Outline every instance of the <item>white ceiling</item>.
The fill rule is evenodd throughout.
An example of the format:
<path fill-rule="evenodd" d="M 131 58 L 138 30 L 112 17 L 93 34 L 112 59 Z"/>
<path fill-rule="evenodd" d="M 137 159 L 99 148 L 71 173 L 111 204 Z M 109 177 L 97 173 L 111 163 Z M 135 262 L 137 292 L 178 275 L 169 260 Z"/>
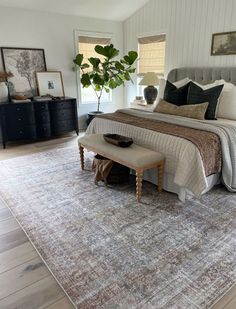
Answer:
<path fill-rule="evenodd" d="M 0 0 L 0 6 L 8 7 L 21 8 L 33 10 L 50 12 L 80 16 L 97 18 L 102 19 L 118 21 L 123 21 L 150 0 Z"/>

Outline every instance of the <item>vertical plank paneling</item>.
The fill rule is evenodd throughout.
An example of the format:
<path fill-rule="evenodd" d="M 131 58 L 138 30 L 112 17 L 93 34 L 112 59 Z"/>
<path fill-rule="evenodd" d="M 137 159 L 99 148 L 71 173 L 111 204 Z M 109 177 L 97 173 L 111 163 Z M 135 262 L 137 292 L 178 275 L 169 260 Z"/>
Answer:
<path fill-rule="evenodd" d="M 147 33 L 153 34 L 165 30 L 167 35 L 167 46 L 166 55 L 165 74 L 174 67 L 185 66 L 236 66 L 236 56 L 210 56 L 210 50 L 212 33 L 219 32 L 236 30 L 236 4 L 236 0 L 229 0 L 225 1 L 219 0 L 150 0 L 146 5 L 139 10 L 124 22 L 125 44 L 125 50 L 133 49 L 136 46 L 137 38 L 140 34 Z M 130 90 L 126 91 L 128 95 L 127 102 L 132 99 L 135 94 L 135 86 Z"/>

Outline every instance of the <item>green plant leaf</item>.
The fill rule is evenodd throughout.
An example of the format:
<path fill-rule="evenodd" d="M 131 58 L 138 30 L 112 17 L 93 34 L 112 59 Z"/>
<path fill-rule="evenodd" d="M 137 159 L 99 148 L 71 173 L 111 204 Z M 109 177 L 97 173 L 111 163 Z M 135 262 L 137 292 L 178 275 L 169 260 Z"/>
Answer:
<path fill-rule="evenodd" d="M 125 75 L 124 71 L 121 75 L 121 73 L 116 76 L 118 77 L 123 81 L 125 81 L 125 76 L 123 75 Z"/>
<path fill-rule="evenodd" d="M 126 64 L 131 65 L 134 63 L 138 56 L 137 52 L 135 51 L 130 51 L 127 56 L 126 54 L 123 58 Z"/>
<path fill-rule="evenodd" d="M 99 45 L 96 45 L 94 49 L 95 49 L 95 50 L 98 54 L 105 55 L 104 53 L 104 49 L 103 46 Z"/>
<path fill-rule="evenodd" d="M 100 45 L 96 45 L 95 47 L 95 51 L 99 54 L 103 55 L 104 56 L 109 60 L 115 57 L 119 54 L 119 50 L 118 50 L 115 48 L 114 48 L 113 44 L 108 45 L 104 46 L 104 47 Z"/>
<path fill-rule="evenodd" d="M 123 64 L 118 61 L 116 61 L 115 66 L 118 70 L 124 70 L 124 68 Z"/>
<path fill-rule="evenodd" d="M 91 83 L 90 77 L 88 73 L 83 73 L 85 74 L 82 74 L 81 78 L 81 82 L 83 86 L 84 87 L 88 87 L 92 84 Z"/>
<path fill-rule="evenodd" d="M 124 82 L 122 78 L 120 78 L 117 74 L 115 80 L 116 80 L 117 86 L 119 86 L 123 84 L 124 84 Z"/>
<path fill-rule="evenodd" d="M 104 79 L 105 83 L 108 82 L 110 77 L 109 76 L 108 72 L 105 72 L 104 75 Z"/>
<path fill-rule="evenodd" d="M 101 62 L 99 58 L 91 57 L 89 58 L 88 59 L 88 60 L 92 65 L 94 69 L 97 69 L 100 63 Z"/>
<path fill-rule="evenodd" d="M 80 67 L 82 63 L 84 56 L 83 58 L 83 54 L 77 54 L 75 60 L 74 58 L 73 62 Z"/>
<path fill-rule="evenodd" d="M 101 92 L 101 86 L 99 85 L 95 85 L 95 91 L 99 92 L 100 90 Z"/>
<path fill-rule="evenodd" d="M 101 75 L 95 74 L 94 73 L 93 82 L 95 85 L 99 85 L 103 86 L 105 82 L 104 83 L 104 79 L 100 76 Z"/>
<path fill-rule="evenodd" d="M 130 73 L 134 73 L 136 69 L 137 68 L 129 68 L 128 71 Z"/>
<path fill-rule="evenodd" d="M 105 55 L 108 59 L 111 59 L 117 56 L 118 56 L 119 52 L 119 50 L 117 50 L 117 49 L 113 47 L 113 44 L 109 44 L 111 45 L 108 45 L 104 47 Z"/>
<path fill-rule="evenodd" d="M 124 58 L 126 64 L 130 65 L 130 59 L 128 55 L 126 55 L 122 58 Z"/>
<path fill-rule="evenodd" d="M 112 89 L 116 88 L 118 86 L 115 80 L 113 79 L 112 78 L 109 82 L 109 87 Z"/>
<path fill-rule="evenodd" d="M 132 65 L 138 57 L 138 53 L 135 51 L 129 51 L 128 54 L 130 61 L 130 63 L 128 64 Z"/>
<path fill-rule="evenodd" d="M 124 76 L 127 81 L 130 81 L 131 79 L 130 75 L 129 75 L 128 71 L 126 71 Z"/>

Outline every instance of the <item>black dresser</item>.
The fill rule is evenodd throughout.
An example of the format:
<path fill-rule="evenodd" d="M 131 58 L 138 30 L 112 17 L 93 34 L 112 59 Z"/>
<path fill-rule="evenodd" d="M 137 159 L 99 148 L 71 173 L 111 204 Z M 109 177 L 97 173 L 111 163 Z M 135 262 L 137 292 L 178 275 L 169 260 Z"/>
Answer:
<path fill-rule="evenodd" d="M 66 133 L 72 131 L 79 133 L 77 107 L 76 99 L 70 98 L 66 98 L 62 100 L 44 101 L 40 102 L 36 101 L 17 103 L 0 103 L 0 139 L 5 149 L 7 141 L 28 140 L 36 140 L 42 138 L 48 138 Z"/>

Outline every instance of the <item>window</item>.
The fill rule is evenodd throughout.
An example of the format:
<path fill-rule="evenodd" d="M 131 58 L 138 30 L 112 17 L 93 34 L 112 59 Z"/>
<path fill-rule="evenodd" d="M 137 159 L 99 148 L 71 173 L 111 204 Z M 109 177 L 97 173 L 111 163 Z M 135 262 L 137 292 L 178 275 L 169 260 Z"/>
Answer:
<path fill-rule="evenodd" d="M 159 75 L 164 75 L 165 55 L 165 45 L 166 41 L 165 38 L 165 34 L 161 34 L 163 35 L 159 35 L 153 36 L 140 38 L 138 39 L 139 45 L 139 58 L 138 73 L 139 75 L 143 75 L 148 72 L 155 72 Z"/>
<path fill-rule="evenodd" d="M 84 55 L 84 62 L 89 63 L 87 60 L 89 57 L 94 57 L 98 58 L 102 60 L 103 56 L 98 54 L 94 51 L 94 47 L 97 45 L 101 45 L 103 46 L 107 45 L 111 43 L 111 39 L 109 38 L 92 37 L 88 36 L 81 36 L 83 35 L 79 36 L 78 49 L 79 53 Z M 87 88 L 83 88 L 81 85 L 81 102 L 84 104 L 89 104 L 97 102 L 97 98 L 95 93 L 92 87 Z M 104 90 L 101 100 L 101 102 L 107 102 L 111 101 L 111 93 L 106 93 Z M 91 69 L 89 68 L 86 70 L 88 71 Z"/>
<path fill-rule="evenodd" d="M 138 68 L 138 77 L 137 82 L 139 82 L 146 72 L 154 72 L 158 74 L 156 75 L 162 76 L 164 75 L 165 57 L 166 34 L 162 34 L 158 35 L 138 38 L 138 51 L 139 55 Z M 141 95 L 143 94 L 143 87 L 138 86 L 138 94 Z"/>

